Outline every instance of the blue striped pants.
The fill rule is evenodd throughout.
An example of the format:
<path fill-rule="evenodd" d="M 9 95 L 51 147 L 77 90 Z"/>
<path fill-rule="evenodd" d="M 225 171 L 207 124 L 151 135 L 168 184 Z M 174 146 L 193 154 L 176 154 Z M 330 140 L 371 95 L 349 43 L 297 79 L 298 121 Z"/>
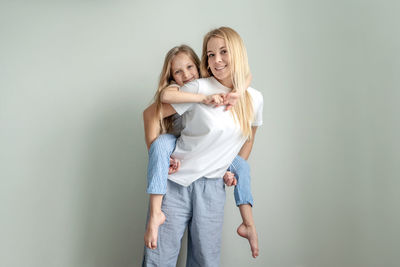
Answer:
<path fill-rule="evenodd" d="M 165 222 L 159 228 L 157 243 L 157 248 L 153 250 L 145 247 L 142 267 L 175 267 L 180 249 L 182 237 L 186 228 L 188 229 L 187 252 L 187 267 L 218 267 L 220 264 L 220 254 L 224 212 L 225 196 L 225 186 L 222 178 L 215 178 L 211 179 L 202 177 L 185 187 L 169 180 L 167 182 L 167 191 L 163 198 L 161 209 L 166 216 Z"/>

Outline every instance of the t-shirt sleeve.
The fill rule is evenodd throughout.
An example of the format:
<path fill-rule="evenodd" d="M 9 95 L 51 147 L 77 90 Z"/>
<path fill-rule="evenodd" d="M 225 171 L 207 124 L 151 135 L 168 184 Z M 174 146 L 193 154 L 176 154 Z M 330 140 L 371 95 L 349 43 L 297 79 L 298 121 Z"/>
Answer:
<path fill-rule="evenodd" d="M 191 93 L 198 93 L 199 91 L 199 84 L 198 80 L 196 80 L 186 84 L 178 89 L 181 91 Z M 177 104 L 171 104 L 172 106 L 179 115 L 181 115 L 192 108 L 192 106 L 196 103 L 181 103 Z"/>
<path fill-rule="evenodd" d="M 260 92 L 256 91 L 252 96 L 254 111 L 254 121 L 252 122 L 252 126 L 261 126 L 263 123 L 262 112 L 263 114 L 263 96 Z"/>

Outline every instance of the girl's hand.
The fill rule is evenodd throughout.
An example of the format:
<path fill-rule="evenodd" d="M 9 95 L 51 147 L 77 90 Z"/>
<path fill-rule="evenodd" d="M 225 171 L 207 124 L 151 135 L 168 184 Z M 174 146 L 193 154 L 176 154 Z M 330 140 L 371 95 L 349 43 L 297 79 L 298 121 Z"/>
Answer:
<path fill-rule="evenodd" d="M 227 171 L 223 177 L 224 181 L 224 183 L 228 186 L 237 185 L 237 180 L 234 175 L 234 173 Z"/>
<path fill-rule="evenodd" d="M 230 110 L 237 102 L 240 96 L 238 93 L 234 92 L 229 92 L 231 93 L 225 94 L 223 93 L 210 95 L 206 96 L 202 103 L 209 105 L 214 105 L 214 107 L 218 107 L 224 105 L 226 106 L 225 110 Z"/>
<path fill-rule="evenodd" d="M 203 101 L 204 104 L 211 105 L 215 105 L 213 106 L 217 107 L 223 104 L 224 100 L 224 94 L 212 94 L 214 95 L 210 95 L 206 96 L 204 100 Z"/>
<path fill-rule="evenodd" d="M 168 174 L 172 174 L 178 171 L 180 167 L 180 161 L 177 159 L 170 157 L 170 164 Z"/>

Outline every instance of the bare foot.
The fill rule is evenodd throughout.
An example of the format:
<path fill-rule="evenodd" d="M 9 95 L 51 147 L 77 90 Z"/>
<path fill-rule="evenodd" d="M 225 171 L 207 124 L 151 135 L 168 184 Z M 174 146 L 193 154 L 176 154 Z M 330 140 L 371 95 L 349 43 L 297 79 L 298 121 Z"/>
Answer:
<path fill-rule="evenodd" d="M 157 248 L 157 244 L 158 230 L 159 226 L 165 222 L 166 218 L 164 213 L 162 212 L 158 212 L 160 213 L 151 214 L 148 223 L 146 231 L 144 238 L 145 246 L 151 249 L 155 249 Z"/>
<path fill-rule="evenodd" d="M 259 255 L 258 240 L 256 229 L 254 225 L 245 225 L 243 222 L 237 229 L 237 233 L 242 237 L 248 239 L 252 253 L 253 258 L 255 258 Z"/>

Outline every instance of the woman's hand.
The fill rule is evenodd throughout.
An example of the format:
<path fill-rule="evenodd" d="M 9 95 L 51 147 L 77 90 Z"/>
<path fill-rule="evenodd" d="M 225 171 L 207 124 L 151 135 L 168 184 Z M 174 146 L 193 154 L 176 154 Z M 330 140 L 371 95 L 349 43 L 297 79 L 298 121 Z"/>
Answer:
<path fill-rule="evenodd" d="M 240 97 L 238 93 L 234 92 L 229 92 L 231 93 L 225 94 L 223 93 L 210 95 L 206 96 L 202 102 L 203 103 L 209 105 L 213 105 L 214 107 L 218 107 L 223 105 L 227 106 L 225 110 L 230 110 L 237 102 L 239 98 Z"/>
<path fill-rule="evenodd" d="M 228 186 L 237 185 L 237 180 L 234 175 L 234 173 L 227 171 L 223 177 L 224 181 L 224 183 Z"/>
<path fill-rule="evenodd" d="M 170 164 L 168 174 L 172 174 L 178 171 L 180 167 L 180 161 L 177 159 L 170 157 Z"/>
<path fill-rule="evenodd" d="M 213 106 L 217 107 L 223 104 L 224 100 L 223 95 L 225 94 L 212 94 L 214 95 L 210 95 L 206 96 L 202 103 L 206 104 L 207 105 L 215 105 Z"/>
<path fill-rule="evenodd" d="M 239 93 L 233 92 L 231 92 L 223 96 L 224 102 L 223 100 L 223 105 L 226 105 L 226 109 L 224 110 L 230 110 L 237 102 L 240 96 Z"/>

